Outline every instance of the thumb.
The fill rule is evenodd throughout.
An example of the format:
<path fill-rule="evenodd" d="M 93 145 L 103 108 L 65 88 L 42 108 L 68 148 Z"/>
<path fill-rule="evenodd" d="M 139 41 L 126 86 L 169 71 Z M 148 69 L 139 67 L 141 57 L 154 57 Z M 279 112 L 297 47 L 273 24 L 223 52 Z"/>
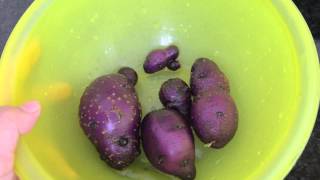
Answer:
<path fill-rule="evenodd" d="M 12 174 L 13 172 L 14 153 L 20 134 L 24 134 L 31 130 L 40 114 L 40 105 L 37 101 L 33 101 L 25 104 L 19 107 L 0 107 L 0 166 L 0 179 L 5 175 Z"/>
<path fill-rule="evenodd" d="M 40 104 L 36 101 L 31 101 L 24 104 L 19 107 L 0 107 L 0 120 L 2 124 L 10 124 L 15 126 L 20 134 L 24 134 L 31 130 L 40 114 L 40 109 L 41 111 Z"/>
<path fill-rule="evenodd" d="M 36 101 L 32 101 L 27 103 L 26 103 L 20 107 L 20 109 L 23 113 L 20 114 L 20 116 L 24 116 L 25 118 L 20 117 L 22 118 L 17 117 L 15 118 L 16 122 L 16 125 L 20 133 L 20 134 L 24 134 L 30 131 L 35 124 L 40 114 L 41 108 L 40 104 Z"/>

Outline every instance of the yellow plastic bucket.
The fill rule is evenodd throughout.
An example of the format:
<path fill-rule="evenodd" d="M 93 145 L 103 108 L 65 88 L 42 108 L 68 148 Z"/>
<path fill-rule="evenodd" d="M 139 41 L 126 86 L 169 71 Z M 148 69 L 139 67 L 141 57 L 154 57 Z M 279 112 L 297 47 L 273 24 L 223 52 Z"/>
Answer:
<path fill-rule="evenodd" d="M 30 99 L 39 99 L 43 106 L 42 116 L 33 131 L 22 139 L 17 152 L 16 169 L 22 179 L 105 179 L 126 179 L 153 180 L 168 179 L 168 176 L 154 170 L 142 154 L 131 167 L 121 172 L 113 170 L 100 160 L 96 151 L 84 135 L 79 125 L 77 115 L 79 99 L 86 85 L 99 75 L 114 72 L 122 66 L 129 66 L 137 70 L 139 74 L 137 89 L 142 105 L 144 114 L 152 109 L 161 107 L 158 97 L 158 90 L 162 82 L 169 78 L 178 77 L 188 81 L 192 62 L 199 57 L 208 57 L 214 59 L 230 79 L 232 94 L 239 108 L 240 118 L 238 131 L 231 143 L 221 150 L 206 149 L 197 139 L 197 180 L 230 179 L 281 179 L 288 173 L 304 148 L 313 127 L 319 101 L 319 64 L 313 40 L 305 22 L 292 2 L 285 0 L 272 1 L 260 0 L 236 0 L 232 1 L 216 0 L 169 0 L 153 1 L 149 0 L 67 1 L 36 0 L 21 19 L 11 35 L 0 62 L 0 105 L 9 104 L 17 104 Z M 164 71 L 149 76 L 143 72 L 142 64 L 147 53 L 151 50 L 174 43 L 180 47 L 182 68 L 178 72 Z"/>

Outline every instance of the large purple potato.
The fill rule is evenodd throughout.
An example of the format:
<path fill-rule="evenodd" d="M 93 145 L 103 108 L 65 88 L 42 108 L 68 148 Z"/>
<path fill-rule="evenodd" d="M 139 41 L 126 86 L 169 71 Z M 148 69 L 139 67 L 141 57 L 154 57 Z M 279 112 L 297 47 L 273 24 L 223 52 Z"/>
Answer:
<path fill-rule="evenodd" d="M 131 85 L 126 77 L 120 74 L 110 74 L 98 78 L 87 87 L 81 99 L 79 108 L 80 124 L 85 133 L 95 146 L 99 153 L 102 160 L 103 160 L 112 167 L 120 170 L 126 167 L 133 162 L 136 157 L 140 154 L 139 129 L 139 125 L 141 118 L 141 110 L 137 95 L 133 86 Z"/>
<path fill-rule="evenodd" d="M 233 137 L 237 129 L 238 119 L 238 113 L 237 108 L 232 97 L 227 94 L 222 92 L 217 91 L 215 92 L 210 92 L 204 93 L 195 97 L 192 106 L 191 114 L 193 127 L 196 133 L 202 142 L 207 143 L 210 147 L 217 148 L 221 148 L 225 146 Z"/>
<path fill-rule="evenodd" d="M 191 91 L 188 85 L 182 80 L 178 78 L 172 78 L 174 79 L 170 79 L 163 83 L 160 89 L 159 94 L 160 100 L 165 107 L 172 109 L 174 109 L 181 113 L 185 118 L 189 118 L 190 111 L 191 105 Z"/>
<path fill-rule="evenodd" d="M 194 163 L 195 159 L 195 147 L 193 137 L 191 130 L 181 115 L 173 110 L 164 109 L 151 112 L 147 114 L 143 121 L 141 130 L 142 134 L 142 139 L 144 151 L 151 164 L 155 167 L 161 171 L 178 177 L 184 180 L 191 180 L 195 178 L 196 172 Z"/>
<path fill-rule="evenodd" d="M 229 93 L 230 91 L 229 82 L 227 78 L 221 71 L 217 65 L 212 61 L 206 58 L 200 58 L 195 61 L 195 62 L 192 67 L 191 72 L 191 77 L 190 84 L 192 91 L 192 95 L 196 95 L 200 94 L 209 90 L 212 91 L 221 91 Z"/>

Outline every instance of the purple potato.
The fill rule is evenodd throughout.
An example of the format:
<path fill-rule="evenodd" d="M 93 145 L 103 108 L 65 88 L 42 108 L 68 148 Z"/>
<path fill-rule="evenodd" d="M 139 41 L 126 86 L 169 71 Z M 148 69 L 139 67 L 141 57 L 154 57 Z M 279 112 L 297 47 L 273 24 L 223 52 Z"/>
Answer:
<path fill-rule="evenodd" d="M 191 91 L 187 84 L 182 80 L 178 78 L 173 78 L 175 79 L 170 79 L 163 83 L 161 87 L 159 92 L 159 96 L 160 100 L 164 106 L 168 108 L 177 110 L 180 113 L 186 118 L 189 119 L 190 115 L 191 102 Z"/>
<path fill-rule="evenodd" d="M 176 61 L 177 57 L 178 59 L 179 54 L 179 50 L 177 46 L 173 45 L 170 46 L 165 49 L 167 56 L 167 60 L 168 58 L 169 63 L 175 61 Z"/>
<path fill-rule="evenodd" d="M 86 89 L 81 99 L 79 108 L 80 124 L 84 132 L 94 145 L 100 154 L 100 158 L 113 168 L 120 170 L 130 165 L 140 153 L 139 129 L 141 118 L 141 110 L 137 95 L 133 86 L 129 82 L 126 77 L 120 74 L 110 74 L 98 78 L 91 83 Z"/>
<path fill-rule="evenodd" d="M 167 55 L 165 50 L 157 49 L 159 50 L 155 50 L 150 53 L 149 54 L 147 57 L 145 63 L 144 61 L 144 66 L 143 66 L 146 73 L 154 73 L 159 71 L 163 69 L 167 66 Z"/>
<path fill-rule="evenodd" d="M 179 69 L 180 69 L 181 65 L 180 64 L 178 61 L 174 61 L 170 63 L 167 65 L 167 68 L 173 71 L 175 71 Z"/>
<path fill-rule="evenodd" d="M 177 59 L 179 55 L 179 50 L 177 46 L 173 45 L 170 46 L 165 49 L 165 50 L 167 54 L 167 58 L 168 62 L 167 64 L 167 68 L 173 71 L 175 71 L 179 69 L 180 69 L 181 65 Z"/>
<path fill-rule="evenodd" d="M 219 91 L 213 92 L 209 91 L 211 92 L 204 93 L 195 97 L 192 105 L 191 114 L 192 124 L 195 131 L 198 136 L 202 142 L 207 143 L 209 147 L 216 148 L 221 148 L 225 146 L 233 137 L 237 129 L 238 123 L 238 111 L 234 101 L 231 96 L 226 93 Z"/>
<path fill-rule="evenodd" d="M 138 80 L 138 76 L 135 70 L 129 67 L 125 67 L 121 68 L 118 72 L 118 73 L 123 75 L 127 77 L 127 78 L 131 85 L 132 84 L 134 86 L 135 86 Z"/>
<path fill-rule="evenodd" d="M 193 136 L 191 130 L 181 115 L 173 110 L 163 109 L 151 112 L 146 115 L 142 123 L 141 132 L 142 136 L 142 140 L 144 151 L 148 159 L 154 167 L 161 171 L 178 177 L 184 180 L 190 180 L 194 179 L 196 174 L 195 163 L 195 148 Z"/>
<path fill-rule="evenodd" d="M 176 61 L 176 60 L 179 55 L 179 50 L 177 46 L 172 45 L 164 49 L 157 49 L 152 51 L 148 54 L 143 66 L 146 73 L 150 73 L 151 74 L 159 71 L 167 67 L 171 70 L 176 70 L 180 68 L 180 65 L 178 61 Z"/>
<path fill-rule="evenodd" d="M 196 96 L 197 95 L 209 91 L 207 90 L 214 91 L 222 91 L 228 93 L 230 92 L 229 82 L 227 78 L 219 68 L 214 62 L 206 58 L 200 58 L 195 61 L 195 62 L 192 67 L 191 72 L 191 76 L 190 85 L 192 90 L 192 94 Z"/>

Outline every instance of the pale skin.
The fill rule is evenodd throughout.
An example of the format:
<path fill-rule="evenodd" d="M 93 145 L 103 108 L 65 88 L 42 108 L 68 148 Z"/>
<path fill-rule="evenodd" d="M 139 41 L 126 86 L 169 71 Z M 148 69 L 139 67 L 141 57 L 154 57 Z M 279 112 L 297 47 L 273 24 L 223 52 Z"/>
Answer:
<path fill-rule="evenodd" d="M 14 171 L 14 160 L 16 147 L 19 140 L 20 136 L 26 134 L 32 129 L 36 122 L 40 114 L 41 108 L 39 102 L 35 101 L 31 101 L 19 106 L 15 107 L 11 106 L 4 106 L 0 107 L 0 180 L 15 180 L 19 179 Z"/>

